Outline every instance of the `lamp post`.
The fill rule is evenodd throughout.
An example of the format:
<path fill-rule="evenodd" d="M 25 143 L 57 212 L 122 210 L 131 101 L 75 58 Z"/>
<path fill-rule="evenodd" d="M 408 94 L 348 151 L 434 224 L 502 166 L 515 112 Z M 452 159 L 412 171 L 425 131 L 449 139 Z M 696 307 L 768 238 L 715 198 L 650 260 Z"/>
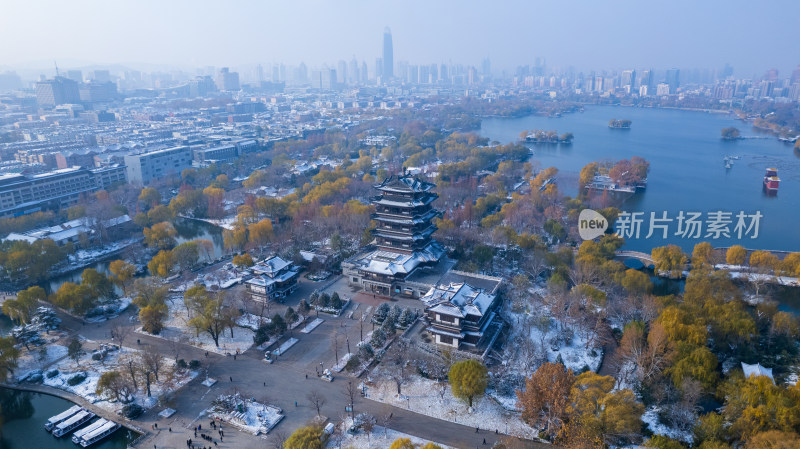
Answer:
<path fill-rule="evenodd" d="M 350 349 L 349 337 L 347 337 L 346 339 L 348 351 L 349 354 L 351 352 Z"/>

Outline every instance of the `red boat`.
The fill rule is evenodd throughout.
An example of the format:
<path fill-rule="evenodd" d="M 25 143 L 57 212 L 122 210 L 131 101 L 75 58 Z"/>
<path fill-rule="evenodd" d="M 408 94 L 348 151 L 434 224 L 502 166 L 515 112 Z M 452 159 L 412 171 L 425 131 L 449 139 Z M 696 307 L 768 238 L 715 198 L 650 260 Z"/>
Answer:
<path fill-rule="evenodd" d="M 777 168 L 767 168 L 766 171 L 763 182 L 763 187 L 766 193 L 772 195 L 777 194 L 779 186 L 780 180 L 777 175 Z"/>

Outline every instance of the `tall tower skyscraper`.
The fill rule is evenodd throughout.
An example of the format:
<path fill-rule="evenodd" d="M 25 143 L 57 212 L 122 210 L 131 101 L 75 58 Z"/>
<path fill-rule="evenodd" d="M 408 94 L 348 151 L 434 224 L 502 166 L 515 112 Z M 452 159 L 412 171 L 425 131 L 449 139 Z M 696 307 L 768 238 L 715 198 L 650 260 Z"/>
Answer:
<path fill-rule="evenodd" d="M 393 47 L 391 31 L 389 27 L 386 27 L 384 31 L 383 40 L 383 55 L 382 59 L 383 63 L 383 69 L 382 76 L 384 80 L 392 79 L 394 75 L 393 52 Z"/>

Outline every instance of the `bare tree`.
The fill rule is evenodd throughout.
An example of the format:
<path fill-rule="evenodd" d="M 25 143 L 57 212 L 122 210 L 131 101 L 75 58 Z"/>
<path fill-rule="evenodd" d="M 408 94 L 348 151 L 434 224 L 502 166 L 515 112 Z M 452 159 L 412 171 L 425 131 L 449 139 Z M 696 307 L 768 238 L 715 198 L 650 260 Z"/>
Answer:
<path fill-rule="evenodd" d="M 348 381 L 348 383 L 344 393 L 349 402 L 351 418 L 355 421 L 355 401 L 358 394 L 358 386 L 351 381 Z"/>
<path fill-rule="evenodd" d="M 321 410 L 320 412 L 321 407 L 325 405 L 326 401 L 326 397 L 319 392 L 319 391 L 315 389 L 308 393 L 306 397 L 314 408 L 316 408 L 317 416 L 321 416 Z"/>
<path fill-rule="evenodd" d="M 392 347 L 389 356 L 385 360 L 386 365 L 389 370 L 388 377 L 392 379 L 395 383 L 397 388 L 397 393 L 401 395 L 401 387 L 408 379 L 409 375 L 407 367 L 409 363 L 408 359 L 409 347 L 407 342 L 401 338 L 398 338 Z"/>
<path fill-rule="evenodd" d="M 392 420 L 393 416 L 392 407 L 385 404 L 382 409 L 381 413 L 378 417 L 378 421 L 380 425 L 384 428 L 384 437 L 387 437 L 388 429 L 389 425 Z"/>
<path fill-rule="evenodd" d="M 112 339 L 116 340 L 120 346 L 120 350 L 122 351 L 124 341 L 130 334 L 133 330 L 133 327 L 125 325 L 117 320 L 111 329 L 111 333 Z"/>
<path fill-rule="evenodd" d="M 373 432 L 376 421 L 375 417 L 369 414 L 364 414 L 360 416 L 363 418 L 361 425 L 362 430 L 364 431 L 368 438 L 368 442 L 369 444 L 371 432 Z"/>
<path fill-rule="evenodd" d="M 159 373 L 164 365 L 164 358 L 151 346 L 146 346 L 144 350 L 140 354 L 140 361 L 145 371 L 151 372 L 154 376 L 157 383 L 159 379 Z"/>

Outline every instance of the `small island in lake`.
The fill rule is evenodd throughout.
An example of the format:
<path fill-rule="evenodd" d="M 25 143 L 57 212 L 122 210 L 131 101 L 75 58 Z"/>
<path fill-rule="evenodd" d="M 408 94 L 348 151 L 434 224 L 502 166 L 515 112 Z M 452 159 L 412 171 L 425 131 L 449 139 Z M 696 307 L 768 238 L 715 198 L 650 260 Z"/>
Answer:
<path fill-rule="evenodd" d="M 572 133 L 569 132 L 559 135 L 556 130 L 545 131 L 543 130 L 525 130 L 520 133 L 520 141 L 527 143 L 536 143 L 565 144 L 571 144 L 574 137 Z"/>
<path fill-rule="evenodd" d="M 622 120 L 615 119 L 611 119 L 608 124 L 609 128 L 614 129 L 630 129 L 632 121 L 628 119 L 620 119 Z"/>
<path fill-rule="evenodd" d="M 721 130 L 721 136 L 722 140 L 736 140 L 743 139 L 740 134 L 740 132 L 737 128 L 733 127 L 726 127 Z"/>

